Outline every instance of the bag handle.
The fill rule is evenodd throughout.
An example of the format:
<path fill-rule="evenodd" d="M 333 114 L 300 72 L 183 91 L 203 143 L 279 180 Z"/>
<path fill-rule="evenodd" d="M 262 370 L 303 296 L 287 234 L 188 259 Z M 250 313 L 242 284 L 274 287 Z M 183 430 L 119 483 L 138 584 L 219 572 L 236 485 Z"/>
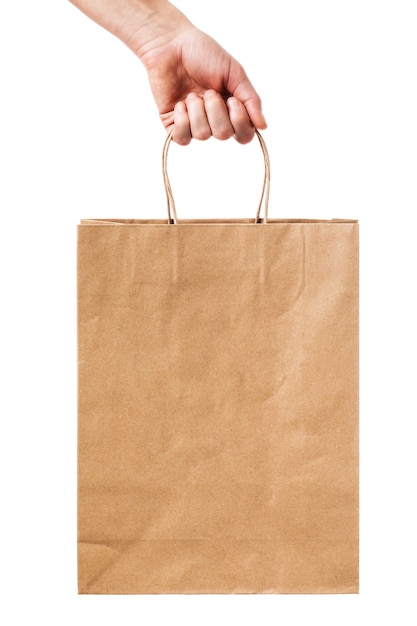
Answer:
<path fill-rule="evenodd" d="M 265 167 L 263 183 L 261 196 L 254 223 L 267 223 L 270 187 L 270 161 L 269 156 L 265 142 L 259 131 L 255 130 L 263 154 Z M 173 136 L 173 129 L 171 129 L 164 143 L 162 158 L 163 177 L 167 200 L 168 224 L 178 224 L 176 209 L 173 195 L 171 185 L 169 180 L 167 168 L 168 152 Z M 262 207 L 264 207 L 264 218 L 260 217 Z"/>

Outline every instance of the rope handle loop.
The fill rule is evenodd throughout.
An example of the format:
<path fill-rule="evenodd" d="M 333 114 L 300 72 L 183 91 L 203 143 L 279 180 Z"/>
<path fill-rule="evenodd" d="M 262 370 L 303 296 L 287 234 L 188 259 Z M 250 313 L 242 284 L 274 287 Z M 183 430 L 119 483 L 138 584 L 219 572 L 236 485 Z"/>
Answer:
<path fill-rule="evenodd" d="M 270 188 L 270 161 L 268 151 L 264 140 L 259 130 L 254 130 L 259 141 L 263 155 L 265 168 L 261 196 L 255 218 L 254 223 L 267 223 Z M 169 147 L 172 141 L 173 135 L 173 130 L 172 128 L 165 139 L 162 155 L 162 162 L 163 178 L 166 194 L 167 202 L 168 224 L 178 224 L 176 208 L 167 169 L 168 155 Z M 260 218 L 262 209 L 264 209 L 264 217 Z"/>

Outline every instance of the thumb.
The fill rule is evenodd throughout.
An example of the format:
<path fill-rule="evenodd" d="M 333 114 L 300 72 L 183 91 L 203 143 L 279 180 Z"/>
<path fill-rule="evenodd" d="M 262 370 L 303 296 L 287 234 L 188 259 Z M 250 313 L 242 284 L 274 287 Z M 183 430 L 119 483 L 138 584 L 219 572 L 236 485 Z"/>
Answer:
<path fill-rule="evenodd" d="M 267 128 L 267 124 L 262 111 L 262 104 L 259 96 L 248 79 L 239 84 L 233 94 L 237 98 L 244 104 L 252 123 L 255 128 L 262 130 Z"/>
<path fill-rule="evenodd" d="M 259 96 L 242 67 L 235 60 L 230 68 L 228 84 L 226 86 L 229 92 L 235 97 L 243 103 L 247 111 L 253 126 L 258 129 L 267 129 L 267 124 L 262 111 L 262 104 Z"/>

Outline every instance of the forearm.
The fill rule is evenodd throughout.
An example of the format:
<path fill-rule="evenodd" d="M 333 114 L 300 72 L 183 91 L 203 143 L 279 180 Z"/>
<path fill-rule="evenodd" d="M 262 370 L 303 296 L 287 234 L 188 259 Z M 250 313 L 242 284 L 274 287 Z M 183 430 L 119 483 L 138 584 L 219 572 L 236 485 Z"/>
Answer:
<path fill-rule="evenodd" d="M 126 44 L 132 51 L 140 57 L 146 52 L 149 46 L 154 46 L 157 41 L 164 38 L 167 34 L 191 24 L 187 18 L 174 6 L 166 0 L 69 0 L 73 4 L 95 22 L 113 34 Z"/>

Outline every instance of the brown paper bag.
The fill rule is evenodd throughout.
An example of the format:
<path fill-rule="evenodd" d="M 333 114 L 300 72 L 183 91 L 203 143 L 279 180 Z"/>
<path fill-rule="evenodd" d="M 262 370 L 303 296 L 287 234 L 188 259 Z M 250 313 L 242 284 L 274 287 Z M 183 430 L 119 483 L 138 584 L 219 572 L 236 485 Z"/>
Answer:
<path fill-rule="evenodd" d="M 178 220 L 165 167 L 170 136 L 163 151 L 169 220 L 83 220 L 78 228 L 79 433 L 78 470 L 79 593 L 95 594 L 210 593 L 358 593 L 358 225 L 356 220 L 301 220 L 267 219 L 269 160 L 262 137 L 258 135 L 265 157 L 265 181 L 257 220 Z M 266 217 L 258 219 L 262 204 Z"/>

